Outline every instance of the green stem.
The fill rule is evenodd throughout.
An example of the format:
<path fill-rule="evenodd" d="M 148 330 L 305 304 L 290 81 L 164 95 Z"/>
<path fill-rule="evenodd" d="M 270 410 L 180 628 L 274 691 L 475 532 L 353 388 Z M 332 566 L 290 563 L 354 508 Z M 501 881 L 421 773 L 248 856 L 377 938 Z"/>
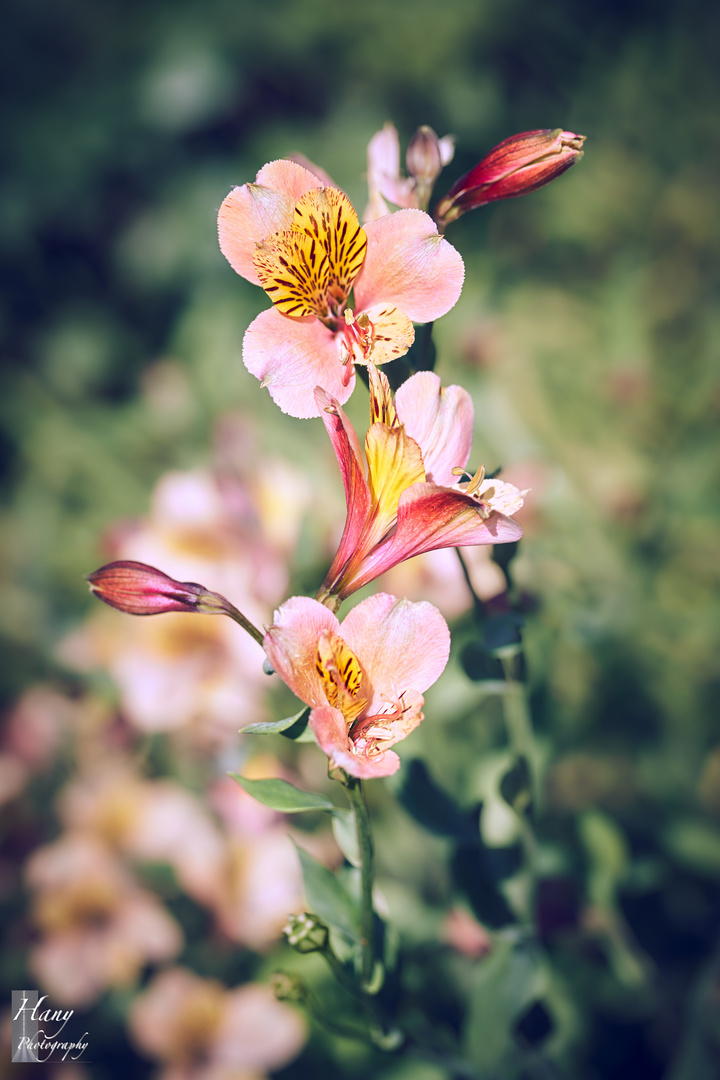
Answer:
<path fill-rule="evenodd" d="M 373 889 L 374 857 L 370 821 L 361 780 L 349 777 L 345 787 L 354 815 L 361 873 L 361 939 L 362 955 L 361 970 L 363 984 L 368 985 L 371 981 L 375 965 Z"/>
<path fill-rule="evenodd" d="M 506 682 L 505 692 L 501 695 L 503 712 L 508 739 L 516 758 L 523 758 L 527 763 L 530 774 L 530 785 L 531 807 L 537 810 L 538 800 L 538 789 L 532 724 L 524 685 L 514 677 L 515 663 L 519 657 L 500 657 Z M 526 895 L 524 899 L 524 914 L 529 924 L 533 919 L 536 880 L 537 842 L 528 810 L 516 810 L 520 822 L 527 883 Z"/>
<path fill-rule="evenodd" d="M 248 634 L 262 646 L 264 641 L 264 634 L 257 628 L 236 608 L 227 601 L 227 606 L 222 613 L 226 614 L 245 630 Z"/>
<path fill-rule="evenodd" d="M 484 604 L 477 595 L 475 591 L 467 564 L 459 547 L 454 549 L 459 560 L 465 581 L 472 597 L 475 614 L 479 622 L 485 617 Z"/>

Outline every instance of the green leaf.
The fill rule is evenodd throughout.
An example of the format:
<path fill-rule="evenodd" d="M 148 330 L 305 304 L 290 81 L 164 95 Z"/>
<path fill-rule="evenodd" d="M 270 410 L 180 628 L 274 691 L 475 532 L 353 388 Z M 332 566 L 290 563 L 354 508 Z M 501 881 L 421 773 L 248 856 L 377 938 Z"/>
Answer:
<path fill-rule="evenodd" d="M 698 873 L 716 878 L 720 875 L 720 833 L 716 827 L 701 819 L 683 817 L 671 823 L 666 829 L 663 838 L 665 848 L 680 864 Z"/>
<path fill-rule="evenodd" d="M 524 622 L 522 617 L 514 613 L 506 613 L 491 617 L 484 622 L 483 627 L 484 646 L 489 655 L 504 658 L 516 655 L 522 651 L 522 643 L 521 628 Z"/>
<path fill-rule="evenodd" d="M 526 1011 L 529 1005 L 544 996 L 547 990 L 547 977 L 537 947 L 527 941 L 496 937 L 491 954 L 477 965 L 475 985 L 471 993 L 468 1017 L 465 1033 L 466 1053 L 483 1075 L 506 1075 L 502 1070 L 504 1059 L 517 1045 L 513 1031 L 515 1020 Z"/>
<path fill-rule="evenodd" d="M 272 779 L 250 780 L 232 772 L 230 775 L 252 796 L 260 803 L 273 809 L 286 813 L 294 813 L 307 811 L 334 810 L 334 804 L 323 796 L 316 793 L 306 792 L 281 779 Z"/>
<path fill-rule="evenodd" d="M 434 780 L 423 761 L 417 758 L 410 761 L 403 769 L 403 775 L 398 791 L 399 800 L 407 812 L 421 825 L 437 835 L 448 837 L 465 843 L 478 844 L 476 826 L 447 793 Z"/>
<path fill-rule="evenodd" d="M 311 911 L 330 926 L 339 931 L 352 942 L 360 942 L 360 918 L 356 900 L 349 894 L 337 876 L 317 861 L 303 848 L 295 844 L 300 859 L 307 902 Z"/>
<path fill-rule="evenodd" d="M 361 859 L 358 847 L 357 834 L 354 813 L 349 809 L 334 809 L 332 819 L 332 829 L 336 840 L 343 854 L 350 864 L 357 868 L 361 868 Z"/>
<path fill-rule="evenodd" d="M 509 770 L 505 772 L 500 781 L 499 790 L 502 797 L 508 805 L 521 815 L 529 810 L 532 800 L 532 784 L 529 764 L 527 758 L 523 755 L 519 755 L 514 761 Z"/>
<path fill-rule="evenodd" d="M 298 739 L 306 730 L 310 709 L 306 706 L 297 713 L 289 717 L 276 721 L 255 723 L 240 730 L 242 734 L 282 734 L 289 739 Z"/>

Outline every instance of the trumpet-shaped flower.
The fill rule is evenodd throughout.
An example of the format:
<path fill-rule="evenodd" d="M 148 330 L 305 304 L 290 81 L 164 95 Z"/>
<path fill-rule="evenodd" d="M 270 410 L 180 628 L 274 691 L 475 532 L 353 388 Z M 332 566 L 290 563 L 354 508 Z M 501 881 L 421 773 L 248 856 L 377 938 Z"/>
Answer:
<path fill-rule="evenodd" d="M 335 607 L 347 596 L 402 561 L 437 548 L 501 543 L 519 540 L 523 529 L 510 517 L 522 506 L 524 493 L 505 481 L 484 479 L 484 469 L 464 481 L 456 482 L 457 475 L 464 475 L 472 441 L 473 409 L 470 395 L 458 385 L 442 389 L 439 377 L 429 372 L 416 373 L 401 386 L 393 400 L 386 376 L 370 367 L 371 425 L 365 438 L 366 474 L 357 436 L 341 406 L 320 388 L 315 394 L 337 456 L 345 488 L 348 515 L 338 550 L 317 598 Z"/>
<path fill-rule="evenodd" d="M 299 698 L 312 707 L 309 723 L 318 743 L 330 759 L 330 765 L 356 777 L 367 778 L 392 775 L 401 763 L 391 746 L 408 735 L 422 720 L 423 692 L 441 675 L 449 656 L 450 634 L 444 619 L 433 606 L 425 602 L 415 603 L 378 593 L 357 605 L 342 622 L 325 606 L 307 597 L 293 597 L 279 608 L 265 637 L 264 648 L 274 669 Z"/>
<path fill-rule="evenodd" d="M 349 398 L 354 385 L 354 364 L 382 364 L 406 353 L 415 338 L 412 322 L 429 322 L 448 312 L 460 295 L 465 270 L 460 254 L 439 235 L 434 221 L 420 210 L 406 209 L 361 226 L 352 205 L 341 190 L 319 184 L 318 176 L 293 161 L 274 161 L 259 172 L 255 183 L 234 188 L 221 205 L 218 221 L 220 248 L 237 273 L 263 288 L 274 305 L 254 319 L 243 339 L 243 360 L 248 370 L 260 380 L 283 411 L 299 418 L 319 415 L 313 391 L 319 384 L 341 404 Z"/>

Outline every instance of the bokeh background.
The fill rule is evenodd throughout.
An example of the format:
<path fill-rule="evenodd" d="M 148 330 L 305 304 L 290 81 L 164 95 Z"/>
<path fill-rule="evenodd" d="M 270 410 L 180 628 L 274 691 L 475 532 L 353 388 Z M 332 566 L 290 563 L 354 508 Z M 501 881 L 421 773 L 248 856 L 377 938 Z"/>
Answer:
<path fill-rule="evenodd" d="M 297 963 L 274 943 L 299 887 L 282 822 L 258 815 L 221 779 L 229 767 L 288 776 L 304 786 L 324 784 L 319 752 L 235 736 L 239 724 L 293 705 L 254 674 L 257 657 L 224 635 L 169 617 L 171 630 L 93 608 L 82 576 L 112 556 L 144 558 L 245 600 L 260 622 L 291 592 L 314 592 L 324 574 L 344 512 L 338 475 L 321 423 L 283 418 L 240 364 L 241 335 L 266 298 L 232 272 L 216 246 L 215 213 L 231 185 L 251 180 L 264 162 L 299 151 L 324 167 L 362 209 L 367 140 L 392 119 L 404 145 L 421 122 L 457 137 L 457 155 L 438 183 L 438 194 L 507 134 L 556 125 L 588 136 L 585 159 L 546 190 L 473 212 L 447 231 L 467 263 L 466 285 L 457 307 L 437 325 L 438 373 L 471 389 L 477 414 L 474 458 L 531 491 L 515 573 L 525 615 L 528 681 L 544 779 L 541 929 L 554 972 L 543 1016 L 533 1015 L 520 1033 L 529 1076 L 711 1080 L 720 1070 L 720 835 L 718 417 L 720 410 L 717 177 L 720 172 L 718 11 L 694 0 L 614 3 L 522 0 L 368 1 L 354 7 L 317 0 L 115 2 L 7 0 L 0 37 L 2 281 L 2 696 L 7 719 L 3 741 L 3 990 L 42 983 L 84 1009 L 94 1065 L 54 1070 L 59 1077 L 153 1075 L 172 1061 L 177 1031 L 157 1046 L 137 1018 L 140 993 L 185 1003 L 204 1034 L 189 1038 L 182 1067 L 210 1068 L 212 1023 L 233 987 L 265 985 L 270 971 Z M 451 858 L 447 835 L 427 844 L 412 814 L 377 792 L 380 874 L 409 952 L 417 1003 L 454 1030 L 485 950 L 478 903 Z M 459 620 L 453 664 L 405 755 L 429 764 L 435 781 L 468 808 L 484 798 L 504 740 L 496 704 L 462 649 L 473 624 L 457 569 L 443 562 L 412 570 L 394 588 L 428 596 Z M 453 1075 L 443 1063 L 370 1057 L 354 1043 L 314 1030 L 306 1047 L 294 1012 L 267 1021 L 286 1033 L 286 1051 L 236 1059 L 237 1076 L 333 1074 L 434 1080 Z M 65 987 L 62 972 L 103 951 L 88 929 L 117 943 L 135 902 L 154 926 L 126 968 L 109 959 L 87 987 Z M 338 856 L 320 821 L 305 838 L 331 866 Z M 206 860 L 181 860 L 180 819 Z M 488 598 L 502 586 L 482 559 L 475 573 Z M 432 973 L 438 1001 L 423 1001 L 421 972 Z M 350 412 L 362 427 L 366 405 L 359 385 Z M 488 844 L 511 845 L 500 817 Z M 472 1023 L 483 1025 L 481 989 Z M 155 982 L 168 966 L 176 984 Z"/>

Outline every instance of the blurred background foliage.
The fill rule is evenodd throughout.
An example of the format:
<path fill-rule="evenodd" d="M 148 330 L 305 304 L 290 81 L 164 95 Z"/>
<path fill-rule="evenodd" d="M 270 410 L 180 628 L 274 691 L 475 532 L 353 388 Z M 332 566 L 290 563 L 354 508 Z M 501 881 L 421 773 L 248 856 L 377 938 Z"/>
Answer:
<path fill-rule="evenodd" d="M 474 393 L 477 432 L 473 459 L 532 489 L 515 575 L 528 612 L 525 633 L 534 719 L 546 765 L 547 850 L 576 852 L 573 872 L 589 896 L 591 871 L 610 857 L 613 899 L 648 970 L 642 995 L 622 970 L 614 992 L 593 982 L 593 963 L 570 973 L 585 1009 L 573 1059 L 583 1078 L 630 1076 L 698 1080 L 716 1075 L 720 1021 L 690 1006 L 719 987 L 711 965 L 720 919 L 720 735 L 718 728 L 720 402 L 717 179 L 720 169 L 719 10 L 692 0 L 610 2 L 458 0 L 339 5 L 325 0 L 139 2 L 7 0 L 0 39 L 0 78 L 5 103 L 0 155 L 3 392 L 0 402 L 2 466 L 2 694 L 8 705 L 34 680 L 70 678 L 57 658 L 56 643 L 90 610 L 83 575 L 103 561 L 102 536 L 117 520 L 145 514 L 153 485 L 166 470 L 208 465 L 217 418 L 244 409 L 261 451 L 248 466 L 262 471 L 264 453 L 304 460 L 316 497 L 342 519 L 341 493 L 322 426 L 283 418 L 240 364 L 241 335 L 265 299 L 232 272 L 216 247 L 216 211 L 231 185 L 251 180 L 264 162 L 299 150 L 323 166 L 362 208 L 366 141 L 390 118 L 405 144 L 420 122 L 457 137 L 457 155 L 438 184 L 438 195 L 502 137 L 536 127 L 561 126 L 589 137 L 583 162 L 546 190 L 474 212 L 447 231 L 467 262 L 466 286 L 457 307 L 437 326 L 438 374 Z M 498 749 L 497 719 L 455 661 L 453 673 L 433 691 L 413 752 L 431 763 L 436 782 L 471 801 L 484 791 L 477 762 Z M 407 851 L 399 910 L 422 922 L 411 889 L 428 894 L 428 854 L 403 818 L 379 842 L 381 859 L 394 860 L 392 843 Z M 295 559 L 293 588 L 313 592 L 325 571 L 316 551 L 320 527 L 309 520 Z M 360 1076 L 368 1062 L 346 1053 L 340 1067 Z M 364 391 L 359 386 L 350 412 L 364 423 Z M 554 894 L 549 873 L 549 909 L 575 902 Z"/>

